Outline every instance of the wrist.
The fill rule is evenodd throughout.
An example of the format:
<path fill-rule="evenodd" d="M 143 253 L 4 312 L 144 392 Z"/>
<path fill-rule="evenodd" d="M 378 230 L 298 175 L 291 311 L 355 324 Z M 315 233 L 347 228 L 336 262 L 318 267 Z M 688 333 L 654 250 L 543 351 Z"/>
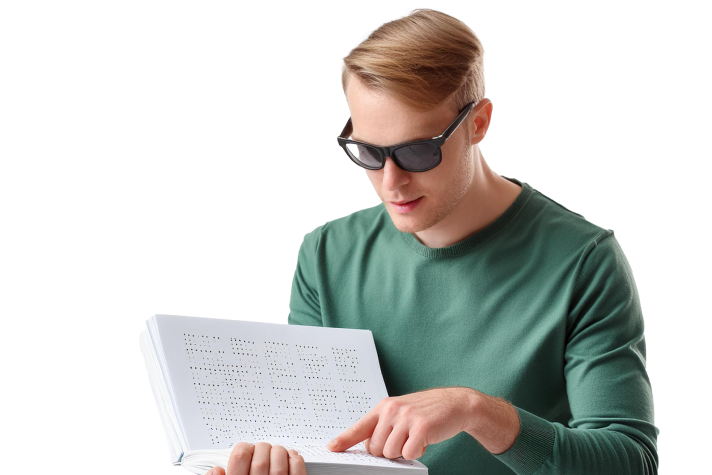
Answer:
<path fill-rule="evenodd" d="M 470 416 L 467 420 L 465 431 L 474 438 L 486 449 L 493 454 L 500 454 L 508 450 L 515 442 L 520 432 L 520 421 L 516 409 L 506 400 L 474 390 L 470 404 Z"/>

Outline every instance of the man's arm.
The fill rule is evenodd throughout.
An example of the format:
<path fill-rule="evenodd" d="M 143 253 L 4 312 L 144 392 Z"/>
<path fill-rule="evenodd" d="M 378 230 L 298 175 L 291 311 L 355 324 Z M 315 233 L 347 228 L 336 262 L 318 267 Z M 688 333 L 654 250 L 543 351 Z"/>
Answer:
<path fill-rule="evenodd" d="M 512 446 L 502 453 L 490 452 L 519 475 L 575 473 L 585 475 L 620 473 L 646 475 L 656 475 L 658 470 L 657 437 L 659 430 L 654 424 L 653 396 L 645 365 L 646 352 L 643 316 L 631 268 L 612 231 L 605 231 L 588 247 L 582 258 L 568 317 L 564 373 L 572 416 L 568 428 L 559 422 L 551 422 L 517 406 L 512 406 L 518 415 L 520 428 Z M 474 405 L 473 423 L 480 425 L 468 432 L 487 448 L 507 445 L 505 441 L 516 431 L 506 407 L 488 395 Z"/>
<path fill-rule="evenodd" d="M 658 472 L 657 437 L 659 431 L 653 424 L 653 406 L 652 391 L 645 368 L 645 347 L 643 318 L 632 271 L 612 232 L 604 231 L 582 252 L 576 272 L 566 322 L 566 347 L 562 358 L 572 416 L 567 425 L 549 421 L 521 407 L 514 406 L 503 399 L 484 394 L 472 388 L 437 388 L 387 399 L 337 437 L 329 450 L 342 451 L 362 440 L 368 440 L 367 448 L 372 454 L 393 457 L 401 455 L 410 459 L 420 457 L 427 446 L 449 438 L 464 430 L 518 475 L 550 475 L 568 473 L 587 475 L 619 474 L 654 475 Z"/>
<path fill-rule="evenodd" d="M 288 324 L 315 326 L 323 326 L 322 321 L 318 291 L 316 261 L 316 251 L 323 227 L 323 225 L 305 235 L 299 250 L 297 263 L 293 279 L 290 300 L 290 312 L 288 316 Z"/>

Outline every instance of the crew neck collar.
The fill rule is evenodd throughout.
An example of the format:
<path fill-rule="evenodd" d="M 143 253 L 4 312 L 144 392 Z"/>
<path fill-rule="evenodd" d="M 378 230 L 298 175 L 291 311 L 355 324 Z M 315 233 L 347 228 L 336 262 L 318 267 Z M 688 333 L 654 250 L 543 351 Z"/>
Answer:
<path fill-rule="evenodd" d="M 533 191 L 530 185 L 513 178 L 502 176 L 510 181 L 523 187 L 515 200 L 497 219 L 481 230 L 450 246 L 438 248 L 429 247 L 421 243 L 414 234 L 403 232 L 394 227 L 403 237 L 409 246 L 417 253 L 427 258 L 437 259 L 457 256 L 466 252 L 483 242 L 496 233 L 509 223 L 521 209 L 530 197 Z"/>

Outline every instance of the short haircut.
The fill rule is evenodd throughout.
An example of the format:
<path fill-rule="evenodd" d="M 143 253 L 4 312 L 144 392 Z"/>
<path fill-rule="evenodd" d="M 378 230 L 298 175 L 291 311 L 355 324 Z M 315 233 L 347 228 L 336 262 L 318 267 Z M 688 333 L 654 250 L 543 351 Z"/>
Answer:
<path fill-rule="evenodd" d="M 350 74 L 356 75 L 371 91 L 385 93 L 418 111 L 430 110 L 450 101 L 458 111 L 471 101 L 477 103 L 484 97 L 485 89 L 483 63 L 484 50 L 478 38 L 468 26 L 454 17 L 432 9 L 414 9 L 409 15 L 383 24 L 343 58 L 342 77 L 342 86 L 345 94 Z"/>

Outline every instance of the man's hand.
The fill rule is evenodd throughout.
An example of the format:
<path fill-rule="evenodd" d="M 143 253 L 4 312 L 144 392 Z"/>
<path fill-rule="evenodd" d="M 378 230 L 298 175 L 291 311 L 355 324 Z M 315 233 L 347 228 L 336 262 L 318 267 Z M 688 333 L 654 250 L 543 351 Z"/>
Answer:
<path fill-rule="evenodd" d="M 254 445 L 246 442 L 239 442 L 232 449 L 227 466 L 227 475 L 307 475 L 303 457 L 294 450 L 264 442 L 258 442 Z M 215 467 L 206 473 L 206 475 L 226 475 L 223 467 Z"/>
<path fill-rule="evenodd" d="M 364 440 L 366 449 L 373 455 L 394 459 L 400 457 L 411 460 L 422 456 L 428 446 L 448 439 L 464 431 L 473 437 L 486 449 L 494 454 L 501 454 L 513 446 L 521 430 L 519 416 L 514 406 L 504 399 L 486 394 L 468 387 L 436 388 L 381 400 L 371 411 L 326 446 L 333 451 L 343 451 Z"/>
<path fill-rule="evenodd" d="M 476 390 L 464 387 L 447 387 L 430 389 L 396 397 L 390 397 L 383 399 L 367 414 L 327 445 L 330 451 L 343 451 L 364 440 L 366 449 L 373 455 L 394 459 L 400 457 L 411 460 L 423 456 L 428 445 L 437 443 L 473 428 L 478 399 Z"/>

